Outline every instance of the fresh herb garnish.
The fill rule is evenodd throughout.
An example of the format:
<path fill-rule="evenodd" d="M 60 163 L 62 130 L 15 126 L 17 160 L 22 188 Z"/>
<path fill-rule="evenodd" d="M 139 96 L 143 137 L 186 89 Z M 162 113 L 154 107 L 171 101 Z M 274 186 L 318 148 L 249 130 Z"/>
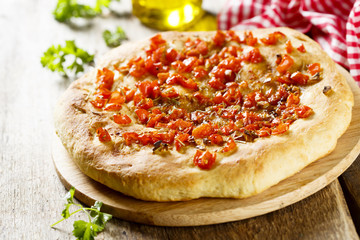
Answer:
<path fill-rule="evenodd" d="M 106 43 L 107 46 L 112 48 L 121 45 L 122 42 L 127 39 L 127 37 L 124 31 L 121 27 L 117 27 L 117 29 L 113 32 L 108 31 L 110 30 L 105 30 L 103 33 L 103 38 Z"/>
<path fill-rule="evenodd" d="M 94 205 L 90 208 L 84 208 L 81 204 L 77 204 L 73 202 L 74 192 L 75 194 L 75 189 L 73 186 L 66 195 L 67 204 L 65 204 L 65 207 L 61 214 L 63 218 L 50 226 L 52 227 L 80 211 L 84 211 L 87 215 L 89 220 L 88 222 L 81 220 L 75 221 L 73 225 L 74 227 L 73 234 L 77 239 L 84 240 L 93 240 L 96 235 L 100 232 L 104 230 L 106 223 L 113 217 L 110 214 L 104 213 L 100 211 L 103 202 L 96 201 Z M 70 213 L 70 206 L 76 206 L 80 208 L 75 211 Z"/>
<path fill-rule="evenodd" d="M 58 0 L 58 2 L 54 11 L 53 10 L 53 14 L 56 20 L 60 22 L 68 22 L 73 18 L 83 18 L 90 19 L 95 17 L 101 14 L 104 8 L 109 8 L 111 2 L 114 1 L 120 1 L 118 0 L 97 0 L 96 3 L 95 7 L 87 6 L 89 5 L 79 4 L 78 5 L 77 0 Z"/>
<path fill-rule="evenodd" d="M 66 41 L 65 46 L 57 45 L 59 46 L 52 46 L 45 52 L 41 59 L 41 63 L 43 67 L 46 67 L 52 71 L 56 71 L 63 74 L 67 77 L 70 71 L 75 71 L 75 74 L 79 73 L 84 71 L 84 64 L 89 64 L 93 62 L 94 56 L 90 54 L 84 50 L 77 47 L 74 41 Z M 71 62 L 73 57 L 73 62 L 65 66 L 67 60 Z"/>

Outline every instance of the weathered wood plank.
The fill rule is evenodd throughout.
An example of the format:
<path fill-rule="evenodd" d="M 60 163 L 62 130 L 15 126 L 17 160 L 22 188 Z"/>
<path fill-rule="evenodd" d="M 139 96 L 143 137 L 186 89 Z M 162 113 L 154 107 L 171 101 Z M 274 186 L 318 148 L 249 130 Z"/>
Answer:
<path fill-rule="evenodd" d="M 340 178 L 340 181 L 342 186 L 344 190 L 345 195 L 355 226 L 359 235 L 360 231 L 360 155 L 355 162 L 349 167 L 347 171 L 344 172 Z"/>

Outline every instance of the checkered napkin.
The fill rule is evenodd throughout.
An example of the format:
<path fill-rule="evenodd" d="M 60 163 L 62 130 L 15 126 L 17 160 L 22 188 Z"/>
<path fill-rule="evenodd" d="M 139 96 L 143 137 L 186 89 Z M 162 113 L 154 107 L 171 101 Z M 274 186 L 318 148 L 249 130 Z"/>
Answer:
<path fill-rule="evenodd" d="M 219 29 L 245 29 L 275 27 L 285 26 L 296 29 L 301 32 L 309 34 L 314 40 L 318 42 L 334 61 L 346 68 L 350 69 L 350 73 L 360 86 L 360 0 L 228 0 L 223 8 L 218 15 L 218 23 Z"/>

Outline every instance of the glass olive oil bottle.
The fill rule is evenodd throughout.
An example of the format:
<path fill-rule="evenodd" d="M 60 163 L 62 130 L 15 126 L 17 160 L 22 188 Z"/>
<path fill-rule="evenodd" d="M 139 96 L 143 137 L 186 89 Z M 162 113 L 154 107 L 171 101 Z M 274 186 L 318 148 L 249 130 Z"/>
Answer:
<path fill-rule="evenodd" d="M 132 0 L 133 6 L 133 14 L 140 19 L 142 23 L 152 28 L 155 28 L 161 30 L 183 30 L 188 27 L 203 15 L 203 11 L 201 7 L 202 0 Z"/>

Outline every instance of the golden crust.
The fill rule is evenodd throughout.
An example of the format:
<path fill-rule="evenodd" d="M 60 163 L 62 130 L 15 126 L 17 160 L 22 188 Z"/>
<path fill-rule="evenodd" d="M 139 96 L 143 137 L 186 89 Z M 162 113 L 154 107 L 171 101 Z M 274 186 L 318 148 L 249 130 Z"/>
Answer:
<path fill-rule="evenodd" d="M 71 85 L 61 98 L 55 110 L 55 125 L 57 134 L 79 168 L 88 176 L 116 190 L 139 199 L 155 201 L 171 201 L 195 199 L 202 197 L 240 198 L 252 196 L 276 184 L 280 181 L 298 172 L 312 162 L 330 153 L 335 147 L 338 138 L 344 133 L 350 122 L 353 97 L 344 77 L 340 74 L 335 63 L 329 58 L 319 45 L 306 36 L 296 31 L 286 28 L 252 30 L 255 37 L 261 38 L 275 31 L 280 31 L 288 37 L 294 46 L 298 46 L 303 42 L 307 52 L 302 54 L 294 55 L 295 64 L 301 65 L 310 62 L 320 62 L 322 69 L 322 80 L 318 83 L 302 88 L 301 103 L 312 108 L 315 114 L 307 119 L 300 119 L 294 122 L 287 133 L 266 138 L 259 138 L 253 143 L 237 144 L 237 151 L 230 155 L 218 156 L 216 163 L 211 170 L 202 170 L 192 164 L 192 159 L 196 149 L 188 148 L 185 153 L 179 153 L 175 151 L 165 155 L 154 155 L 150 147 L 145 146 L 135 151 L 116 138 L 119 126 L 110 121 L 108 116 L 96 111 L 87 100 L 89 93 L 93 87 L 96 74 L 95 70 L 85 75 Z M 149 40 L 124 45 L 109 52 L 100 62 L 98 68 L 110 67 L 114 64 L 120 64 L 138 54 L 147 44 Z M 198 35 L 203 38 L 209 38 L 214 34 L 210 32 L 184 33 L 169 32 L 162 33 L 162 37 L 175 45 L 180 44 L 190 36 Z M 95 129 L 105 125 L 114 140 L 110 143 L 100 143 L 94 135 Z M 284 45 L 260 49 L 262 55 L 269 58 L 274 58 L 277 52 L 283 51 Z M 327 95 L 322 93 L 324 86 L 331 86 L 332 93 Z M 121 78 L 119 84 L 131 84 L 131 82 L 121 83 Z M 238 31 L 240 35 L 244 31 Z"/>

